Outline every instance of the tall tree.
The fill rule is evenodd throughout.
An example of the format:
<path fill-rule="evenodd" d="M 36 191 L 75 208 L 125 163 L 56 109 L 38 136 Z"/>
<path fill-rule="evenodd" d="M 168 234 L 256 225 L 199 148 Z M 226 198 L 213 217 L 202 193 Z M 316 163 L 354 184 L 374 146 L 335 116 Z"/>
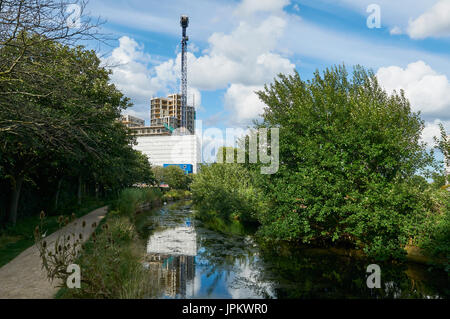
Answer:
<path fill-rule="evenodd" d="M 95 52 L 86 50 L 80 46 L 72 48 L 54 41 L 47 41 L 32 48 L 40 53 L 34 58 L 25 61 L 15 68 L 20 71 L 16 87 L 20 92 L 29 92 L 12 95 L 6 100 L 2 99 L 0 106 L 0 135 L 2 142 L 0 146 L 0 164 L 3 168 L 5 176 L 11 180 L 12 192 L 9 213 L 10 222 L 15 223 L 17 216 L 17 207 L 22 183 L 38 166 L 47 161 L 58 159 L 60 174 L 64 176 L 63 167 L 70 167 L 70 173 L 78 175 L 81 179 L 87 175 L 92 175 L 93 162 L 103 162 L 113 154 L 117 156 L 126 147 L 132 151 L 130 145 L 133 141 L 125 127 L 116 121 L 122 110 L 130 105 L 129 100 L 109 82 L 109 71 L 100 66 L 100 61 Z M 33 83 L 32 74 L 45 74 L 45 77 L 39 78 L 39 87 Z M 7 91 L 11 84 L 7 82 L 0 82 L 1 91 Z M 10 51 L 11 47 L 2 47 L 0 51 L 1 55 Z"/>
<path fill-rule="evenodd" d="M 261 127 L 280 127 L 280 168 L 278 173 L 261 179 L 261 184 L 272 205 L 270 209 L 258 215 L 262 226 L 261 233 L 274 238 L 324 244 L 335 242 L 346 243 L 362 249 L 369 255 L 379 258 L 399 257 L 403 255 L 403 248 L 425 210 L 420 191 L 412 182 L 415 174 L 433 162 L 420 138 L 424 124 L 419 115 L 411 111 L 410 104 L 402 92 L 389 95 L 381 88 L 374 74 L 360 67 L 355 68 L 352 76 L 348 75 L 344 66 L 338 66 L 315 74 L 312 80 L 303 81 L 297 72 L 291 76 L 282 75 L 258 94 L 266 106 Z"/>

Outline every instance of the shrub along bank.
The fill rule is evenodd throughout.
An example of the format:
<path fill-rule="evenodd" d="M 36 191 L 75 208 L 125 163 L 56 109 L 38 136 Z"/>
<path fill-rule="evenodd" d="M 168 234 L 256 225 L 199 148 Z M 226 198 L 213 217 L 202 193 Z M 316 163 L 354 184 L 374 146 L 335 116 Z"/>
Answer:
<path fill-rule="evenodd" d="M 350 76 L 342 65 L 316 73 L 311 80 L 303 81 L 297 73 L 291 76 L 282 75 L 258 94 L 266 106 L 262 120 L 254 128 L 279 128 L 279 170 L 271 175 L 260 175 L 261 164 L 213 164 L 202 167 L 191 185 L 194 202 L 205 209 L 203 216 L 213 213 L 228 219 L 256 220 L 259 224 L 258 234 L 263 240 L 296 242 L 313 246 L 334 247 L 338 246 L 358 249 L 373 260 L 403 260 L 406 256 L 405 247 L 409 242 L 422 247 L 426 254 L 448 262 L 449 233 L 448 220 L 448 194 L 441 190 L 435 190 L 427 183 L 417 183 L 420 175 L 427 175 L 427 168 L 437 166 L 432 155 L 420 139 L 424 124 L 419 114 L 412 112 L 409 102 L 403 94 L 388 95 L 379 84 L 373 72 L 357 66 Z M 440 150 L 448 149 L 448 144 L 440 143 Z"/>

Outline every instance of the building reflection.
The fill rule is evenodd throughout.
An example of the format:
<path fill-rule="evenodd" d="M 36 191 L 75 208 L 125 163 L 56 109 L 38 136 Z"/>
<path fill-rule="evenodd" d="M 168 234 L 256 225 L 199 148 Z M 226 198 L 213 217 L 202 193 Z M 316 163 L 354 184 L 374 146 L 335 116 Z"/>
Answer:
<path fill-rule="evenodd" d="M 171 255 L 151 254 L 147 256 L 147 265 L 153 279 L 153 284 L 158 287 L 159 297 L 179 298 L 189 298 L 193 296 L 195 291 L 194 283 L 195 271 L 195 256 L 177 255 L 178 256 Z"/>
<path fill-rule="evenodd" d="M 195 228 L 189 223 L 184 224 L 186 225 L 165 229 L 154 233 L 149 239 L 147 246 L 147 252 L 145 264 L 150 272 L 157 297 L 180 298 L 188 298 L 193 296 L 195 291 L 194 283 L 195 271 L 195 257 L 197 253 L 197 238 Z"/>

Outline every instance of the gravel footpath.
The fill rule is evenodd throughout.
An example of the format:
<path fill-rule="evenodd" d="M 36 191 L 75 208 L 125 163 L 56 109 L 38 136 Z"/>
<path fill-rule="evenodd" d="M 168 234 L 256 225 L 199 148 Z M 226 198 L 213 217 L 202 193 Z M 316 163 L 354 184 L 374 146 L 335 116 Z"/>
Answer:
<path fill-rule="evenodd" d="M 26 299 L 31 298 L 48 299 L 52 298 L 58 290 L 56 282 L 51 283 L 47 278 L 45 269 L 41 269 L 41 260 L 38 249 L 34 245 L 27 249 L 7 264 L 0 268 L 0 299 L 8 299 L 17 298 Z M 46 238 L 49 243 L 55 240 L 61 232 L 69 232 L 75 230 L 77 233 L 83 232 L 83 241 L 87 240 L 94 230 L 91 226 L 95 221 L 98 225 L 101 219 L 105 217 L 107 210 L 107 205 L 93 211 L 78 219 L 52 234 Z M 81 227 L 82 221 L 86 221 L 86 227 Z"/>

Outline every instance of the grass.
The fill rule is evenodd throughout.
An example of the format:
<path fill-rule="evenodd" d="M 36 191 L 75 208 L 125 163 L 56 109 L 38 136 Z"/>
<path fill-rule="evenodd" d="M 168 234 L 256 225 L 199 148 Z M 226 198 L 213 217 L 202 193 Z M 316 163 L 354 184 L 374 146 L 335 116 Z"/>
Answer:
<path fill-rule="evenodd" d="M 80 289 L 72 289 L 62 288 L 55 296 L 55 298 L 65 299 L 76 298 L 110 298 L 118 299 L 141 298 L 146 296 L 147 291 L 148 275 L 141 263 L 143 247 L 141 242 L 138 240 L 136 230 L 128 217 L 115 214 L 101 224 L 96 233 L 95 240 L 91 237 L 87 243 L 82 253 L 78 258 L 76 262 L 82 270 L 82 281 Z M 107 229 L 102 225 L 108 225 Z"/>
<path fill-rule="evenodd" d="M 120 212 L 122 214 L 132 217 L 141 204 L 149 203 L 153 206 L 157 206 L 160 205 L 162 194 L 160 190 L 156 188 L 129 188 L 122 190 L 118 198 L 112 205 L 112 209 Z"/>
<path fill-rule="evenodd" d="M 18 221 L 15 227 L 7 226 L 0 230 L 0 268 L 12 260 L 25 250 L 34 244 L 34 238 L 33 231 L 40 221 L 38 213 L 36 216 L 27 217 Z M 107 202 L 91 198 L 86 198 L 81 206 L 75 205 L 66 207 L 58 211 L 51 216 L 46 217 L 47 236 L 59 228 L 57 220 L 59 215 L 70 216 L 73 212 L 78 217 L 80 217 L 99 207 L 104 206 Z"/>
<path fill-rule="evenodd" d="M 161 203 L 162 193 L 157 189 L 145 188 L 147 189 L 130 188 L 124 190 L 120 193 L 119 198 L 110 205 L 111 209 L 95 231 L 95 237 L 91 237 L 86 243 L 76 262 L 82 270 L 82 280 L 80 289 L 68 289 L 64 286 L 56 293 L 55 298 L 59 299 L 82 298 L 91 298 L 102 299 L 118 298 L 123 299 L 148 297 L 151 293 L 149 273 L 142 265 L 143 258 L 145 253 L 144 242 L 140 239 L 134 223 L 136 210 L 144 203 L 151 203 L 152 208 Z"/>

